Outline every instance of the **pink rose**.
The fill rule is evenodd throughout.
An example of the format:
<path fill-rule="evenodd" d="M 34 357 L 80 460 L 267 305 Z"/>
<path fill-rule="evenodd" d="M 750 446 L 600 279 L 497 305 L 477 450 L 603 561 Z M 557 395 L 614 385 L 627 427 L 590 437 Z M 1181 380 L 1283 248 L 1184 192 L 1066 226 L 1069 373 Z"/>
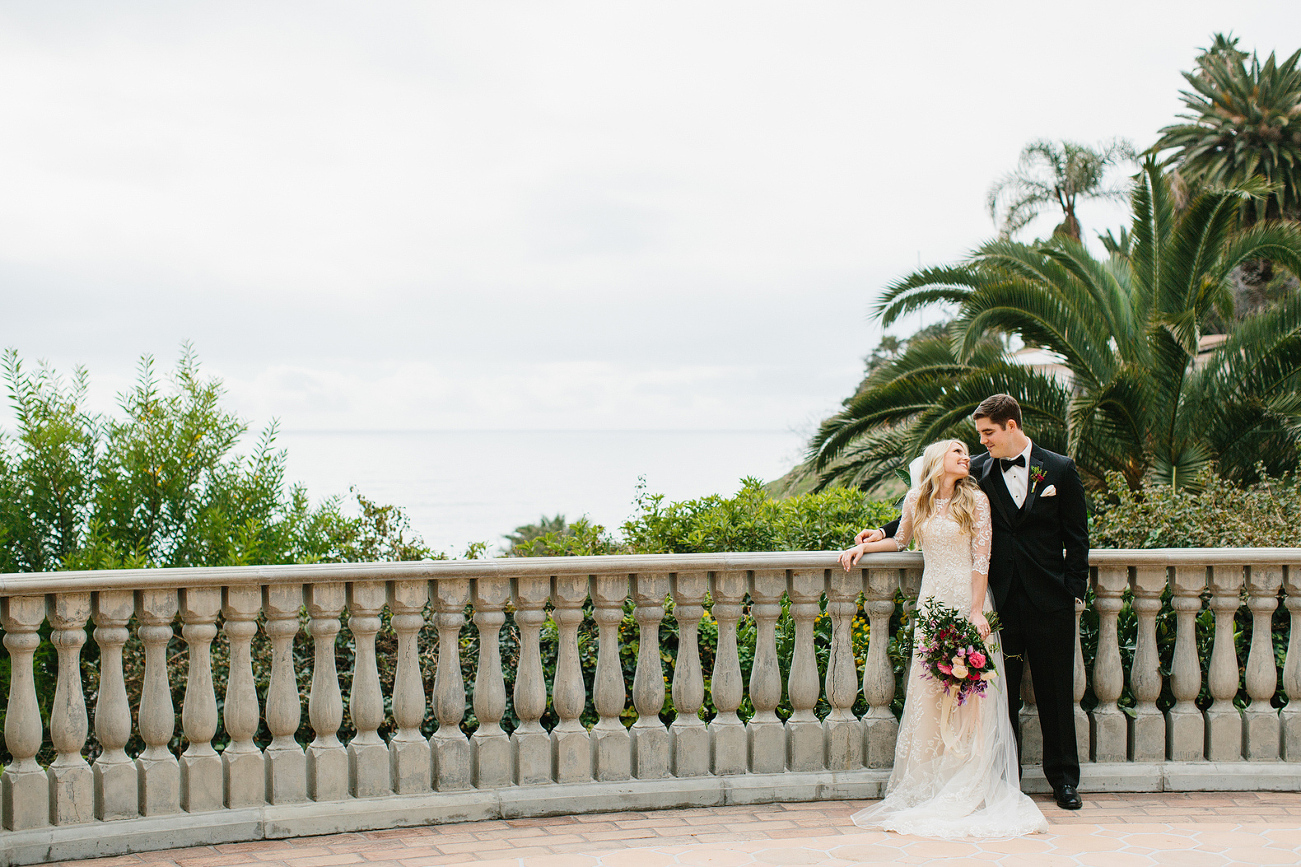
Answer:
<path fill-rule="evenodd" d="M 952 666 L 945 664 L 941 663 L 937 664 L 937 668 L 944 674 L 952 674 Z"/>
<path fill-rule="evenodd" d="M 975 668 L 983 668 L 988 660 L 985 655 L 979 651 L 973 651 L 968 657 L 968 663 Z"/>

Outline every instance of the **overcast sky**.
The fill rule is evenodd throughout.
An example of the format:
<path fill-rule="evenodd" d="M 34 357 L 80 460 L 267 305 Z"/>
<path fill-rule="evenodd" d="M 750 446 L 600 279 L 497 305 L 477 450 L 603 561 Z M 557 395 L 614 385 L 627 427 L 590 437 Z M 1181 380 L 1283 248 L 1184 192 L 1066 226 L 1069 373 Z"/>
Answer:
<path fill-rule="evenodd" d="M 1143 148 L 1179 110 L 1180 75 L 1215 30 L 1232 30 L 1247 48 L 1289 54 L 1301 45 L 1301 3 L 798 3 L 333 3 L 7 2 L 0 6 L 0 344 L 60 368 L 89 367 L 95 407 L 107 410 L 145 352 L 170 368 L 183 341 L 191 341 L 208 371 L 225 379 L 232 407 L 258 425 L 275 416 L 290 429 L 564 428 L 807 428 L 850 392 L 879 336 L 867 313 L 884 284 L 919 265 L 954 261 L 992 234 L 984 193 L 1031 139 L 1130 139 Z M 1117 224 L 1118 209 L 1084 210 L 1086 232 Z"/>

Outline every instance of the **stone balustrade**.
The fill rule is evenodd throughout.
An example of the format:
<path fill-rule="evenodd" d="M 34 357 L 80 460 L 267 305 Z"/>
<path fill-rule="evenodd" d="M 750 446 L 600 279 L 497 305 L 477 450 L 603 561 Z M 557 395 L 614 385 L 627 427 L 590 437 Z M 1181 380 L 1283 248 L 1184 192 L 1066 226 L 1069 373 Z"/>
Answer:
<path fill-rule="evenodd" d="M 874 556 L 847 575 L 827 552 L 634 556 L 0 575 L 0 618 L 11 665 L 4 730 L 0 866 L 197 844 L 483 819 L 606 810 L 878 796 L 888 776 L 898 731 L 889 629 L 898 599 L 916 599 L 923 561 L 914 553 Z M 1301 549 L 1093 551 L 1094 610 L 1076 612 L 1097 619 L 1093 670 L 1077 649 L 1075 691 L 1084 790 L 1301 790 Z M 1032 688 L 1023 712 L 1026 789 L 1044 789 Z M 57 656 L 57 685 L 49 708 L 39 707 L 34 659 L 45 635 Z M 636 627 L 635 677 L 624 682 L 619 630 L 629 599 Z M 143 649 L 143 679 L 129 691 L 122 660 L 133 630 Z M 1118 620 L 1127 603 L 1138 623 L 1130 670 L 1123 665 Z M 1280 681 L 1272 634 L 1280 599 L 1291 618 Z M 579 631 L 588 617 L 596 629 L 594 678 L 585 681 Z M 270 680 L 259 690 L 252 647 L 260 630 L 270 646 Z M 88 633 L 99 650 L 96 689 L 88 695 L 81 660 Z M 427 656 L 420 632 L 432 623 L 438 633 L 432 695 L 425 692 Z M 336 671 L 336 645 L 344 621 L 354 641 L 352 672 Z M 711 671 L 703 668 L 698 635 L 707 616 L 716 630 Z M 670 672 L 660 642 L 666 619 L 676 622 L 678 654 Z M 747 683 L 737 647 L 740 630 L 754 630 L 754 652 Z M 1212 621 L 1208 671 L 1199 665 L 1199 614 Z M 213 657 L 218 648 L 229 665 L 220 707 L 214 685 Z M 1174 649 L 1161 658 L 1157 619 L 1173 620 Z M 508 732 L 505 665 L 514 666 L 514 729 Z M 295 737 L 304 716 L 299 684 L 309 684 L 305 713 L 314 738 L 304 747 Z M 296 670 L 294 640 L 311 643 L 312 672 Z M 185 653 L 184 684 L 169 684 L 169 654 Z M 395 635 L 396 659 L 376 659 L 381 629 Z M 1240 616 L 1253 624 L 1244 660 L 1236 643 Z M 473 629 L 478 659 L 462 660 L 463 632 Z M 466 663 L 473 669 L 472 727 L 467 727 Z M 870 624 L 866 650 L 852 640 L 855 620 Z M 508 622 L 518 654 L 504 661 L 501 641 Z M 183 691 L 178 750 L 173 688 Z M 582 720 L 589 689 L 597 720 L 590 728 Z M 345 745 L 338 736 L 346 714 L 355 733 Z M 384 695 L 380 670 L 393 671 L 391 695 Z M 92 725 L 99 752 L 85 758 Z M 429 716 L 438 724 L 429 738 L 421 731 Z M 555 659 L 549 683 L 543 650 Z M 670 695 L 673 719 L 660 718 Z M 1240 674 L 1249 700 L 1240 707 Z M 715 714 L 702 719 L 707 696 Z"/>

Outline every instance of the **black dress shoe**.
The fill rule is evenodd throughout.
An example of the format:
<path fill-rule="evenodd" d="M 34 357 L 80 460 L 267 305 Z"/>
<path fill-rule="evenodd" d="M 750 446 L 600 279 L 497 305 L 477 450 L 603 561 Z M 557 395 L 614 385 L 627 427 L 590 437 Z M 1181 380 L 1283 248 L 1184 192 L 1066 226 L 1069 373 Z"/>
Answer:
<path fill-rule="evenodd" d="M 1065 785 L 1054 792 L 1056 802 L 1059 808 L 1066 810 L 1077 810 L 1082 808 L 1082 801 L 1075 787 L 1070 785 Z"/>

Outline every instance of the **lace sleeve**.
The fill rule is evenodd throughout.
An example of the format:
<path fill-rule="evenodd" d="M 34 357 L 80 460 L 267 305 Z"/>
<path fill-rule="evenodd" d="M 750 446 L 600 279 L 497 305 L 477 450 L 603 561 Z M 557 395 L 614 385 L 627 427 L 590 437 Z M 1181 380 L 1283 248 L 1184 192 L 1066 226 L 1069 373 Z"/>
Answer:
<path fill-rule="evenodd" d="M 977 492 L 976 497 L 976 504 L 971 542 L 971 559 L 973 572 L 984 576 L 988 576 L 992 541 L 992 521 L 989 500 L 983 492 Z"/>
<path fill-rule="evenodd" d="M 902 506 L 902 512 L 894 538 L 898 550 L 903 550 L 908 547 L 912 539 L 915 510 L 919 494 L 918 489 L 910 489 Z"/>

